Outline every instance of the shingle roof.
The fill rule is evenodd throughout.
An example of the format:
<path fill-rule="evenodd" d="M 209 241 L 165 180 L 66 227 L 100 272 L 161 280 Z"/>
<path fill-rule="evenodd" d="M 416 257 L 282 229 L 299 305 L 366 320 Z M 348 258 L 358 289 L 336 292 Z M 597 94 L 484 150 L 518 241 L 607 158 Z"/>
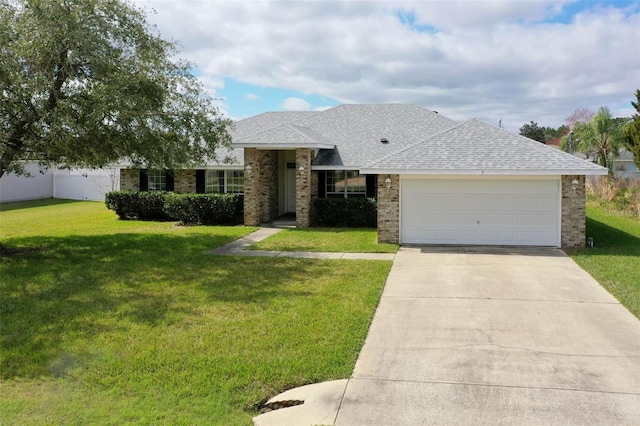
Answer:
<path fill-rule="evenodd" d="M 607 174 L 607 169 L 527 138 L 490 125 L 477 120 L 471 120 L 453 127 L 414 145 L 390 154 L 363 167 L 363 172 L 389 171 L 417 173 L 470 174 Z"/>
<path fill-rule="evenodd" d="M 298 148 L 305 147 L 317 149 L 333 149 L 335 145 L 323 136 L 312 130 L 306 127 L 293 124 L 285 124 L 242 138 L 234 139 L 234 146 L 241 148 L 272 147 L 285 148 L 289 147 L 294 148 Z"/>
<path fill-rule="evenodd" d="M 320 112 L 268 112 L 236 122 L 231 134 L 235 148 L 219 157 L 233 156 L 235 165 L 243 165 L 243 147 L 263 147 L 267 149 L 292 149 L 298 147 L 308 147 L 320 150 L 312 165 L 317 169 L 346 168 L 360 170 L 365 173 L 435 173 L 452 174 L 606 174 L 606 169 L 535 141 L 476 120 L 460 123 L 418 106 L 405 104 L 340 105 L 339 106 Z M 388 139 L 388 143 L 381 143 L 382 138 Z"/>
<path fill-rule="evenodd" d="M 243 126 L 241 136 L 233 135 L 236 146 L 292 147 L 324 144 L 337 147 L 334 149 L 322 149 L 314 161 L 313 166 L 358 168 L 387 154 L 424 139 L 456 124 L 455 121 L 415 105 L 401 104 L 368 105 L 342 105 L 320 112 L 287 116 L 292 121 L 286 122 L 287 114 L 271 116 L 276 120 L 281 120 L 275 125 L 269 122 L 269 117 L 263 114 L 249 126 L 241 121 L 237 123 L 238 127 Z M 254 135 L 245 133 L 248 128 L 255 130 Z M 383 145 L 380 141 L 384 137 L 390 142 Z M 259 126 L 264 126 L 263 131 L 258 131 Z"/>

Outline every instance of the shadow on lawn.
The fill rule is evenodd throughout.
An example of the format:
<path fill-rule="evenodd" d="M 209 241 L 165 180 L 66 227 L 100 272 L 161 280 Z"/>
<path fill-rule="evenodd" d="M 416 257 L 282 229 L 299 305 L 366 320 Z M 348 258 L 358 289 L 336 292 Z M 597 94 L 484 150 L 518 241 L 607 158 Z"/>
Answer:
<path fill-rule="evenodd" d="M 215 236 L 202 234 L 179 236 L 151 234 L 120 234 L 93 236 L 73 236 L 61 238 L 16 239 L 7 241 L 11 246 L 42 246 L 42 251 L 0 260 L 1 283 L 0 316 L 2 320 L 0 331 L 0 373 L 3 378 L 18 377 L 33 377 L 51 373 L 50 361 L 67 350 L 68 342 L 79 340 L 91 341 L 106 333 L 117 333 L 126 337 L 127 329 L 138 324 L 153 327 L 175 324 L 190 316 L 198 315 L 198 306 L 219 303 L 237 309 L 254 306 L 267 306 L 273 298 L 307 296 L 311 290 L 302 291 L 291 285 L 302 281 L 311 274 L 320 274 L 331 266 L 325 262 L 208 255 L 205 251 L 221 244 Z"/>
<path fill-rule="evenodd" d="M 598 221 L 587 217 L 586 227 L 587 236 L 593 238 L 595 248 L 607 249 L 607 254 L 613 254 L 611 251 L 617 252 L 618 251 L 624 252 L 624 254 L 640 254 L 640 237 L 627 233 Z M 594 254 L 598 254 L 596 250 L 590 252 Z"/>

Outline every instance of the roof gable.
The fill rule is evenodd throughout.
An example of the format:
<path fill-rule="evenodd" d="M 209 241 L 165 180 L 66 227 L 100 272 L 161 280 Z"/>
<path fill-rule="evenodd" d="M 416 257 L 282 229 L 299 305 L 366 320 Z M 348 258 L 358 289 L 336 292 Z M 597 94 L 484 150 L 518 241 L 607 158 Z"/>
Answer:
<path fill-rule="evenodd" d="M 455 126 L 425 140 L 390 154 L 367 165 L 362 171 L 375 172 L 381 170 L 393 170 L 397 172 L 439 174 L 545 174 L 607 174 L 607 169 L 541 143 L 476 120 L 471 120 Z"/>
<path fill-rule="evenodd" d="M 456 124 L 455 121 L 415 105 L 403 104 L 347 104 L 319 112 L 288 117 L 292 120 L 284 123 L 286 117 L 282 116 L 263 114 L 242 132 L 234 134 L 234 147 L 260 147 L 276 149 L 302 147 L 311 147 L 321 149 L 313 164 L 317 167 L 330 167 L 334 166 L 358 168 L 389 153 L 424 139 Z M 246 129 L 255 130 L 252 134 L 245 134 Z M 387 139 L 389 143 L 381 144 L 381 138 Z"/>

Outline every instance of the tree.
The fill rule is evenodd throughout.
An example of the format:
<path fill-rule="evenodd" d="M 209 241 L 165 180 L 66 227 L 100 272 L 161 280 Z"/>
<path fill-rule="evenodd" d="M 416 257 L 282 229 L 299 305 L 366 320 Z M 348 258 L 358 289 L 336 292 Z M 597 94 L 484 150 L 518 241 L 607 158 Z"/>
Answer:
<path fill-rule="evenodd" d="M 20 160 L 38 161 L 43 168 L 49 166 L 98 168 L 127 157 L 134 166 L 153 168 L 175 168 L 216 158 L 216 148 L 231 142 L 227 130 L 230 122 L 222 117 L 210 98 L 203 93 L 201 85 L 190 72 L 192 64 L 171 60 L 176 54 L 176 44 L 161 39 L 146 21 L 144 12 L 123 0 L 0 0 L 0 177 L 6 172 L 24 173 Z"/>
<path fill-rule="evenodd" d="M 560 145 L 560 139 L 564 136 L 569 133 L 568 126 L 562 125 L 556 129 L 551 127 L 543 127 L 545 138 L 545 143 L 551 145 L 556 145 L 556 146 Z"/>
<path fill-rule="evenodd" d="M 570 116 L 566 118 L 565 123 L 567 128 L 572 129 L 578 123 L 586 123 L 590 122 L 593 117 L 596 116 L 594 112 L 587 108 L 580 108 L 573 112 Z"/>
<path fill-rule="evenodd" d="M 623 133 L 623 143 L 628 150 L 634 155 L 634 162 L 640 171 L 640 89 L 635 91 L 636 98 L 636 102 L 631 101 L 632 106 L 635 108 L 636 112 L 632 115 L 632 119 L 625 127 Z"/>
<path fill-rule="evenodd" d="M 537 122 L 531 121 L 530 124 L 525 124 L 519 129 L 520 135 L 524 136 L 542 143 L 545 143 L 545 132 L 544 128 L 539 127 Z"/>
<path fill-rule="evenodd" d="M 617 157 L 621 142 L 622 142 L 620 120 L 613 118 L 607 107 L 601 107 L 592 119 L 587 123 L 575 123 L 573 130 L 577 143 L 577 148 L 581 151 L 589 156 L 593 156 L 596 163 L 608 168 L 611 170 L 613 160 Z"/>

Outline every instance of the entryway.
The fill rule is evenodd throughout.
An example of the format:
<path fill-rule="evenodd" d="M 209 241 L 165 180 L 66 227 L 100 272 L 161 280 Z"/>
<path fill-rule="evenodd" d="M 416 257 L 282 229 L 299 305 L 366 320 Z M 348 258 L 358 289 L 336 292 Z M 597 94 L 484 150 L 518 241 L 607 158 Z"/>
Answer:
<path fill-rule="evenodd" d="M 285 193 L 285 212 L 296 214 L 296 172 L 295 163 L 288 162 L 286 165 Z"/>

